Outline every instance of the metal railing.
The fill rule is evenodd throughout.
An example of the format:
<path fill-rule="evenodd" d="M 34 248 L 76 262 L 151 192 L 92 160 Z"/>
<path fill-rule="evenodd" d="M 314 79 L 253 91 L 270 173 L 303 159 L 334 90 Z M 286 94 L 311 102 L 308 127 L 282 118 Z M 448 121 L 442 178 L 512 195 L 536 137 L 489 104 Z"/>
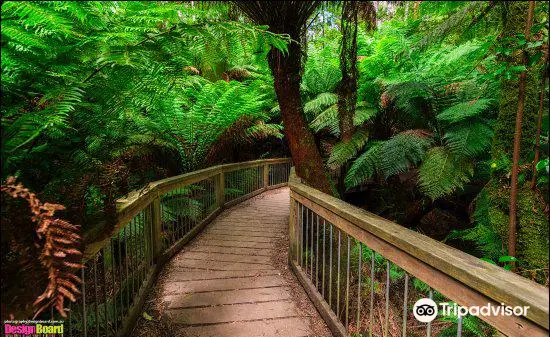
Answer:
<path fill-rule="evenodd" d="M 142 190 L 136 191 L 117 201 L 117 223 L 104 238 L 87 245 L 84 254 L 84 267 L 81 272 L 82 284 L 82 296 L 70 308 L 64 330 L 70 336 L 125 336 L 129 334 L 139 316 L 148 293 L 164 263 L 177 252 L 225 208 L 245 200 L 266 190 L 286 185 L 290 168 L 290 158 L 278 159 L 268 159 L 216 166 L 151 183 Z"/>
<path fill-rule="evenodd" d="M 548 288 L 413 231 L 302 184 L 292 169 L 289 182 L 290 192 L 290 241 L 289 264 L 335 336 L 483 336 L 548 336 Z M 489 315 L 483 316 L 440 315 L 431 323 L 421 323 L 415 319 L 412 311 L 414 303 L 421 298 L 430 298 L 437 302 L 448 302 L 452 309 L 454 303 L 465 307 L 490 305 L 497 307 L 502 305 L 530 307 L 524 316 Z"/>

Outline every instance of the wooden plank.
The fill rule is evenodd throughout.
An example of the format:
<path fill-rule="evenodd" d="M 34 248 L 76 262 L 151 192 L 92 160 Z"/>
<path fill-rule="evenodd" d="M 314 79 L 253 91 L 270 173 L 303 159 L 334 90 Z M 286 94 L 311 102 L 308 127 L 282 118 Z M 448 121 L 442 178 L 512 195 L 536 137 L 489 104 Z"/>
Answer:
<path fill-rule="evenodd" d="M 253 303 L 271 301 L 288 300 L 291 298 L 290 289 L 282 287 L 270 287 L 268 288 L 246 289 L 217 291 L 186 294 L 181 294 L 166 296 L 162 299 L 168 309 L 184 308 L 231 304 Z"/>
<path fill-rule="evenodd" d="M 181 336 L 219 337 L 249 337 L 253 336 L 258 337 L 301 337 L 312 336 L 309 327 L 302 318 L 289 317 L 287 318 L 280 318 L 268 320 L 254 321 L 245 321 L 208 325 L 190 327 L 186 327 L 178 331 L 176 335 Z"/>
<path fill-rule="evenodd" d="M 211 246 L 205 245 L 198 245 L 195 247 L 191 247 L 187 249 L 187 251 L 198 252 L 202 252 L 211 253 L 209 252 L 218 253 L 233 254 L 237 255 L 254 256 L 271 256 L 271 250 L 267 249 L 257 248 L 230 247 Z"/>
<path fill-rule="evenodd" d="M 283 232 L 271 231 L 272 232 L 258 231 L 235 230 L 225 229 L 220 229 L 214 227 L 204 232 L 219 235 L 235 235 L 245 237 L 252 237 L 275 238 L 279 238 L 285 235 Z"/>
<path fill-rule="evenodd" d="M 265 237 L 250 236 L 234 235 L 224 235 L 220 234 L 208 233 L 206 237 L 210 240 L 219 240 L 239 242 L 258 242 L 265 243 L 276 242 L 275 238 Z"/>
<path fill-rule="evenodd" d="M 221 271 L 203 270 L 191 269 L 182 267 L 174 268 L 174 272 L 170 274 L 170 280 L 179 281 L 208 280 L 221 280 L 233 278 L 254 277 L 275 275 L 279 275 L 280 272 L 276 270 L 248 270 L 226 271 Z"/>
<path fill-rule="evenodd" d="M 185 252 L 181 257 L 185 259 L 192 259 L 209 261 L 232 262 L 256 263 L 269 264 L 271 263 L 271 257 L 267 256 L 250 256 L 229 254 L 219 253 L 215 253 Z"/>
<path fill-rule="evenodd" d="M 207 270 L 272 270 L 274 269 L 271 265 L 246 263 L 234 262 L 214 263 L 202 260 L 194 260 L 189 259 L 185 260 L 174 261 L 174 266 Z"/>
<path fill-rule="evenodd" d="M 217 306 L 202 308 L 195 308 L 171 310 L 166 311 L 168 316 L 174 324 L 179 324 L 195 325 L 204 324 L 225 323 L 237 321 L 246 321 L 279 318 L 293 316 L 297 316 L 297 311 L 293 302 L 287 301 L 278 301 L 276 302 L 270 302 L 246 304 L 240 304 Z"/>
<path fill-rule="evenodd" d="M 254 248 L 270 249 L 274 248 L 275 243 L 261 242 L 248 242 L 219 240 L 215 240 L 207 238 L 201 238 L 200 243 L 198 244 L 203 244 L 213 246 L 231 247 Z"/>
<path fill-rule="evenodd" d="M 261 276 L 253 278 L 248 277 L 238 278 L 234 278 L 221 281 L 217 280 L 209 280 L 187 281 L 180 282 L 178 281 L 172 281 L 165 284 L 163 288 L 163 295 L 169 295 L 187 293 L 207 292 L 212 291 L 246 289 L 272 287 L 279 287 L 285 285 L 285 280 L 280 276 Z"/>
<path fill-rule="evenodd" d="M 291 198 L 295 199 L 328 221 L 376 251 L 385 257 L 457 303 L 466 306 L 482 306 L 491 303 L 496 306 L 500 305 L 501 301 L 496 301 L 482 292 L 472 284 L 467 284 L 456 278 L 425 262 L 421 259 L 406 251 L 367 231 L 363 227 L 358 226 L 299 194 L 291 192 Z M 510 336 L 547 336 L 547 331 L 537 325 L 522 317 L 508 316 L 479 316 L 486 321 L 504 333 Z M 414 241 L 425 245 L 418 249 L 429 249 L 429 239 L 421 242 Z M 473 260 L 469 262 L 473 265 L 479 264 L 478 260 L 470 256 Z M 519 305 L 512 302 L 502 301 L 507 305 Z M 522 288 L 515 288 L 514 293 L 522 292 Z M 453 259 L 449 255 L 449 260 L 452 264 Z M 459 250 L 447 247 L 453 251 Z M 511 292 L 508 296 L 515 296 Z M 419 250 L 412 250 L 413 253 Z M 542 292 L 538 295 L 543 296 Z"/>

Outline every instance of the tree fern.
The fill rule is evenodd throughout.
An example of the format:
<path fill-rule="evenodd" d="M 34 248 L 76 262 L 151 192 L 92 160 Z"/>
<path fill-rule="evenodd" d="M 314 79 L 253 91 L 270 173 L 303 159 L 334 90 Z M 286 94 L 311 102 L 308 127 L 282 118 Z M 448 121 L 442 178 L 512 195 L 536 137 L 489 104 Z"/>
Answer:
<path fill-rule="evenodd" d="M 456 189 L 461 188 L 464 184 L 468 182 L 473 174 L 472 163 L 457 159 L 450 151 L 443 147 L 435 147 L 428 152 L 424 161 L 419 169 L 419 183 L 421 191 L 432 199 L 436 199 L 449 194 L 453 193 Z"/>
<path fill-rule="evenodd" d="M 386 141 L 381 145 L 379 153 L 380 157 L 379 160 L 380 170 L 386 178 L 392 175 L 405 172 L 406 171 L 422 162 L 425 152 L 430 145 L 432 141 L 428 134 L 421 130 L 410 130 L 396 135 Z"/>
<path fill-rule="evenodd" d="M 493 135 L 492 128 L 483 122 L 475 121 L 459 123 L 458 125 L 454 125 L 445 133 L 444 138 L 446 142 L 446 145 L 456 157 L 474 157 L 483 153 L 490 145 Z"/>
<path fill-rule="evenodd" d="M 356 159 L 352 164 L 345 177 L 345 184 L 348 189 L 361 184 L 375 176 L 378 171 L 378 161 L 380 154 L 380 148 L 383 142 L 379 141 L 372 141 L 367 144 L 367 150 Z"/>
<path fill-rule="evenodd" d="M 460 103 L 449 108 L 437 115 L 437 119 L 442 121 L 449 122 L 453 123 L 463 121 L 463 120 L 478 116 L 485 111 L 491 106 L 492 100 L 490 99 L 479 99 L 477 100 Z"/>
<path fill-rule="evenodd" d="M 365 144 L 368 139 L 369 133 L 363 130 L 359 130 L 354 134 L 350 140 L 346 142 L 342 141 L 336 144 L 333 148 L 327 162 L 327 166 L 332 169 L 338 168 L 341 166 L 357 154 Z"/>

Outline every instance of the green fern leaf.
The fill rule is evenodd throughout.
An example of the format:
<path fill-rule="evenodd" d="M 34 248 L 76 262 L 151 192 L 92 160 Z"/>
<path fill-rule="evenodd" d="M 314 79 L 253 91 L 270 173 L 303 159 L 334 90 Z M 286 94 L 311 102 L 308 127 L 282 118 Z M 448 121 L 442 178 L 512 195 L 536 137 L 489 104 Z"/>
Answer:
<path fill-rule="evenodd" d="M 444 136 L 447 145 L 453 154 L 458 157 L 474 157 L 482 153 L 490 146 L 493 135 L 492 129 L 486 123 L 475 121 L 470 122 L 461 123 L 452 127 Z"/>
<path fill-rule="evenodd" d="M 332 150 L 329 158 L 327 162 L 327 166 L 332 169 L 337 169 L 358 153 L 365 144 L 367 142 L 369 134 L 366 130 L 359 130 L 354 134 L 350 140 L 346 142 L 342 141 L 338 143 L 334 146 Z"/>
<path fill-rule="evenodd" d="M 458 122 L 474 117 L 479 116 L 483 112 L 487 110 L 491 105 L 493 101 L 490 99 L 479 99 L 473 101 L 460 103 L 453 106 L 447 109 L 441 113 L 437 115 L 437 119 L 443 121 L 453 123 Z"/>
<path fill-rule="evenodd" d="M 438 198 L 452 193 L 456 190 L 463 187 L 464 184 L 468 182 L 473 174 L 473 168 L 470 162 L 459 160 L 448 150 L 444 147 L 435 147 L 428 152 L 424 161 L 419 169 L 419 184 L 422 192 L 434 200 Z"/>

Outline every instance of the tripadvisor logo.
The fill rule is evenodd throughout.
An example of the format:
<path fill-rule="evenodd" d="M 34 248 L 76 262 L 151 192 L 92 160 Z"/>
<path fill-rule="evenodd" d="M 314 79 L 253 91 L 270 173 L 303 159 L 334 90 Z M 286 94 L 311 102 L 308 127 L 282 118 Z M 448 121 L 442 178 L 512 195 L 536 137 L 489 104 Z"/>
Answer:
<path fill-rule="evenodd" d="M 525 316 L 530 306 L 507 306 L 503 303 L 500 305 L 496 305 L 489 303 L 483 306 L 469 306 L 471 307 L 460 306 L 453 302 L 443 302 L 439 303 L 440 310 L 438 310 L 438 305 L 432 299 L 426 298 L 421 298 L 413 305 L 413 313 L 416 319 L 421 322 L 426 323 L 433 321 L 439 313 L 442 316 L 453 316 L 462 317 L 467 315 L 476 316 Z"/>

